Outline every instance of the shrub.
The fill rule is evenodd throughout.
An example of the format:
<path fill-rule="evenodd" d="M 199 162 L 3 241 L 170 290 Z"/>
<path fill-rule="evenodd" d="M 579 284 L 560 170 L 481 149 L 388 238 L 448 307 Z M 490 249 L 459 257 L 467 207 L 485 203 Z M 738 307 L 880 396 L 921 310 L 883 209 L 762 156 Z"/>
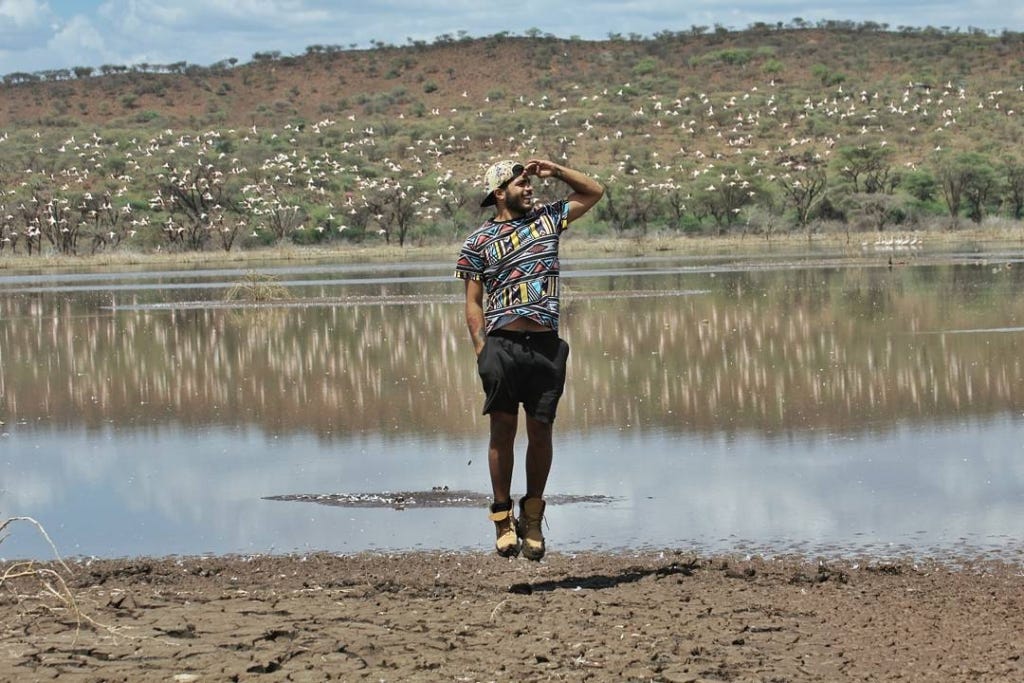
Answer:
<path fill-rule="evenodd" d="M 637 76 L 642 76 L 651 74 L 657 71 L 659 67 L 659 64 L 657 60 L 651 57 L 647 57 L 639 61 L 633 68 L 633 74 Z"/>
<path fill-rule="evenodd" d="M 235 283 L 228 291 L 225 296 L 225 301 L 241 301 L 255 303 L 277 300 L 291 299 L 291 292 L 273 276 L 249 271 L 241 281 Z"/>

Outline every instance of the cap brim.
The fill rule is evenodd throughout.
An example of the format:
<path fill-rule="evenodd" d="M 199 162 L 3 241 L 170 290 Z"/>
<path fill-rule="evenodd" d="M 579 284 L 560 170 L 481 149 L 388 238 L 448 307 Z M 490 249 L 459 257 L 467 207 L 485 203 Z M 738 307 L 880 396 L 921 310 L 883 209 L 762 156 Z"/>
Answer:
<path fill-rule="evenodd" d="M 483 200 L 480 205 L 482 207 L 486 207 L 491 206 L 495 204 L 495 200 L 494 193 L 490 192 Z"/>

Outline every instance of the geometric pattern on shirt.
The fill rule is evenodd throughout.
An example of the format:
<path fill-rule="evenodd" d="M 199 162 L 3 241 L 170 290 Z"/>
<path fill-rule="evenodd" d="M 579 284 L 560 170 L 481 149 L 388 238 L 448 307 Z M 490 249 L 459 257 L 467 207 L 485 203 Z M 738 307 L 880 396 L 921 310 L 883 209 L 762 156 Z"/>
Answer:
<path fill-rule="evenodd" d="M 560 236 L 567 226 L 568 202 L 563 200 L 538 207 L 520 218 L 507 221 L 488 220 L 468 236 L 463 245 L 455 269 L 455 278 L 483 280 L 485 292 L 485 323 L 487 332 L 502 326 L 516 317 L 526 317 L 557 331 L 559 312 L 559 261 L 558 252 Z"/>

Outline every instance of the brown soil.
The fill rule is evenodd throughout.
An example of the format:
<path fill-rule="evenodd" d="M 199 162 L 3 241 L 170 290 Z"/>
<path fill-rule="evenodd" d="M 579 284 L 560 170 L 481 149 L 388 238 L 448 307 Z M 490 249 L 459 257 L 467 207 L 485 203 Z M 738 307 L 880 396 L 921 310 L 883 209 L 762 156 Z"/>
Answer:
<path fill-rule="evenodd" d="M 5 579 L 0 592 L 0 681 L 127 681 L 350 681 L 833 681 L 866 680 L 997 681 L 1024 680 L 1024 614 L 1020 568 L 1007 564 L 971 564 L 957 568 L 928 564 L 839 561 L 825 564 L 794 559 L 698 559 L 682 553 L 551 555 L 539 564 L 485 554 L 411 553 L 392 555 L 104 560 L 74 563 L 65 588 L 47 574 Z M 74 597 L 74 609 L 44 590 L 43 579 L 59 593 Z"/>

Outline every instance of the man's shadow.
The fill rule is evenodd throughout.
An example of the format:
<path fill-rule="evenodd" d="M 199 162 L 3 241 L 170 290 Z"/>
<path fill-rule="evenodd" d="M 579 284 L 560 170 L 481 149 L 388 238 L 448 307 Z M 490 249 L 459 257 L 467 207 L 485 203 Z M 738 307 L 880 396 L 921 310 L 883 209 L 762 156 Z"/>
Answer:
<path fill-rule="evenodd" d="M 557 580 L 544 581 L 536 583 L 519 582 L 511 585 L 508 590 L 510 593 L 527 595 L 537 592 L 546 592 L 564 589 L 569 590 L 583 589 L 598 590 L 614 588 L 624 584 L 634 583 L 650 576 L 660 579 L 674 575 L 691 576 L 701 563 L 697 560 L 692 560 L 686 563 L 672 563 L 663 567 L 651 568 L 628 568 L 615 575 L 600 574 L 582 577 L 573 576 Z"/>

